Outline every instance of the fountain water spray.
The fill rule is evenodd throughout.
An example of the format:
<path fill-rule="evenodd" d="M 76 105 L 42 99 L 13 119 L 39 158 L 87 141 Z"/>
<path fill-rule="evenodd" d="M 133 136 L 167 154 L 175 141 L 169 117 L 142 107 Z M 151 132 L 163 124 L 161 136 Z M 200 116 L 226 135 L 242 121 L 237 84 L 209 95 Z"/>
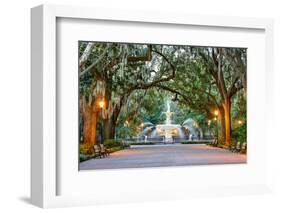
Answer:
<path fill-rule="evenodd" d="M 144 128 L 142 132 L 139 135 L 139 137 L 147 136 L 146 139 L 147 139 L 148 135 L 150 139 L 157 139 L 162 138 L 162 142 L 165 143 L 173 143 L 175 142 L 174 137 L 180 138 L 184 138 L 186 136 L 185 135 L 182 129 L 182 126 L 178 124 L 172 124 L 172 119 L 173 112 L 171 112 L 170 105 L 170 101 L 168 98 L 166 101 L 166 112 L 162 112 L 164 113 L 166 117 L 165 122 L 164 124 L 159 124 L 155 126 L 154 125 L 152 126 L 150 125 Z"/>

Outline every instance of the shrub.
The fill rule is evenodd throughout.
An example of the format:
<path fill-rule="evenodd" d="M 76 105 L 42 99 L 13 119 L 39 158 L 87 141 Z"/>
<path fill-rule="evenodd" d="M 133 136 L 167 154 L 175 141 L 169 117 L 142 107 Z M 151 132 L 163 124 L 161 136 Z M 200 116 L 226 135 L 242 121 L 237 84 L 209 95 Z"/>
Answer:
<path fill-rule="evenodd" d="M 109 151 L 110 153 L 118 151 L 122 149 L 122 147 L 118 146 L 120 147 L 113 147 L 109 149 Z"/>
<path fill-rule="evenodd" d="M 212 143 L 210 141 L 206 141 L 202 140 L 200 141 L 182 141 L 181 144 L 207 144 Z"/>
<path fill-rule="evenodd" d="M 90 155 L 93 154 L 92 146 L 89 144 L 80 144 L 80 154 L 86 155 Z"/>
<path fill-rule="evenodd" d="M 86 155 L 82 154 L 79 155 L 80 162 L 82 162 L 87 160 L 90 158 Z"/>
<path fill-rule="evenodd" d="M 108 148 L 118 147 L 122 147 L 122 145 L 121 141 L 112 139 L 109 139 L 104 141 L 104 145 Z"/>
<path fill-rule="evenodd" d="M 232 131 L 232 138 L 235 140 L 233 141 L 238 141 L 242 143 L 245 142 L 247 142 L 247 125 L 245 124 L 241 125 L 240 127 L 236 128 Z"/>
<path fill-rule="evenodd" d="M 134 142 L 130 143 L 130 145 L 153 145 L 156 143 L 152 142 Z"/>

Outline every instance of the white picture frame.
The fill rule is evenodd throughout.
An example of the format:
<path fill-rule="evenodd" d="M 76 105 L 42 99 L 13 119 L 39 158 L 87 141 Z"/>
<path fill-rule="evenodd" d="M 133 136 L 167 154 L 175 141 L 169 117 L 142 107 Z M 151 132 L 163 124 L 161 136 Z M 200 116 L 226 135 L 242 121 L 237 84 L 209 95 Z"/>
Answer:
<path fill-rule="evenodd" d="M 169 185 L 168 189 L 161 190 L 161 183 L 151 192 L 151 196 L 147 195 L 143 192 L 136 191 L 134 196 L 127 191 L 124 191 L 122 196 L 115 192 L 110 195 L 104 196 L 74 195 L 70 194 L 66 195 L 58 195 L 58 186 L 60 183 L 58 175 L 61 168 L 58 164 L 59 154 L 57 144 L 57 95 L 57 90 L 59 82 L 57 80 L 57 22 L 59 18 L 72 20 L 76 19 L 83 20 L 117 21 L 120 26 L 125 22 L 141 23 L 144 25 L 153 23 L 156 26 L 164 26 L 169 29 L 175 26 L 196 26 L 202 28 L 221 29 L 225 29 L 231 32 L 233 30 L 256 30 L 262 32 L 264 36 L 264 68 L 261 74 L 265 74 L 266 78 L 264 79 L 265 87 L 261 89 L 264 94 L 267 109 L 269 114 L 273 113 L 273 100 L 269 92 L 273 85 L 269 82 L 274 78 L 273 67 L 273 21 L 269 19 L 264 19 L 233 17 L 223 17 L 196 15 L 180 14 L 164 14 L 159 12 L 137 11 L 127 11 L 108 9 L 67 6 L 42 5 L 31 9 L 31 55 L 32 59 L 31 68 L 32 78 L 31 129 L 31 197 L 32 203 L 43 208 L 64 206 L 87 205 L 103 203 L 128 202 L 136 202 L 144 200 L 154 200 L 186 198 L 197 196 L 206 196 L 261 193 L 269 192 L 271 184 L 270 157 L 268 143 L 263 144 L 267 150 L 261 160 L 266 163 L 259 172 L 264 172 L 266 177 L 261 179 L 253 184 L 249 184 L 249 182 L 225 185 L 225 184 L 207 187 L 205 186 L 201 187 L 199 182 L 193 182 L 193 189 L 189 186 L 178 188 L 177 186 Z M 155 173 L 166 174 L 171 168 L 165 170 L 149 169 Z M 266 117 L 261 122 L 270 122 L 271 116 Z M 268 128 L 265 132 L 266 138 L 270 138 L 270 132 Z M 179 174 L 182 172 L 182 168 L 175 171 Z M 110 175 L 110 173 L 104 173 L 98 175 Z M 173 197 L 166 194 L 178 194 Z M 125 174 L 128 171 L 118 171 Z M 160 196 L 164 193 L 168 196 Z"/>

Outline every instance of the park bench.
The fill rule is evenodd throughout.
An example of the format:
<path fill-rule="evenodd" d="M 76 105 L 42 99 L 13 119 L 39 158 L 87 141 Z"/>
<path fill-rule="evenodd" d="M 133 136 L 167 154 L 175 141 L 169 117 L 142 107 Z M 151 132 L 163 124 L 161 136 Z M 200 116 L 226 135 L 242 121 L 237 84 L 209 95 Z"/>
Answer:
<path fill-rule="evenodd" d="M 100 150 L 101 156 L 105 157 L 108 156 L 109 156 L 109 150 L 103 145 L 105 144 L 100 144 Z"/>
<path fill-rule="evenodd" d="M 232 146 L 228 149 L 232 152 L 235 152 L 236 147 L 234 146 L 236 145 L 230 145 Z"/>
<path fill-rule="evenodd" d="M 243 142 L 241 146 L 241 150 L 240 153 L 242 154 L 246 154 L 247 152 L 247 143 L 245 142 Z"/>
<path fill-rule="evenodd" d="M 100 157 L 101 159 L 102 156 L 100 147 L 96 144 L 95 144 L 93 148 L 94 149 L 95 157 Z"/>
<path fill-rule="evenodd" d="M 230 148 L 228 149 L 232 152 L 235 152 L 236 147 L 236 143 L 238 142 L 232 142 Z"/>
<path fill-rule="evenodd" d="M 218 141 L 216 137 L 211 143 L 212 146 L 217 146 L 218 145 Z"/>
<path fill-rule="evenodd" d="M 235 148 L 233 152 L 239 153 L 241 150 L 241 142 L 238 141 L 235 146 Z"/>

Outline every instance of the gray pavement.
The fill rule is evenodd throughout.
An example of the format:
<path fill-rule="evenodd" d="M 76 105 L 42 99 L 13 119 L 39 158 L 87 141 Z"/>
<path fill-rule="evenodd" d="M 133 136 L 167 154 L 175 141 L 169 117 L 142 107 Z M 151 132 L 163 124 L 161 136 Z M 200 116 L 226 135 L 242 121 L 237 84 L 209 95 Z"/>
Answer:
<path fill-rule="evenodd" d="M 168 145 L 141 145 L 133 146 L 129 149 L 122 150 L 112 153 L 109 157 L 98 159 L 100 158 L 92 159 L 80 163 L 80 170 L 99 169 L 109 169 L 132 168 L 159 167 L 175 166 L 196 165 L 223 164 L 227 164 L 246 163 L 246 155 L 234 153 L 224 149 L 212 147 L 203 144 L 192 144 L 188 145 L 184 144 L 170 144 Z"/>

